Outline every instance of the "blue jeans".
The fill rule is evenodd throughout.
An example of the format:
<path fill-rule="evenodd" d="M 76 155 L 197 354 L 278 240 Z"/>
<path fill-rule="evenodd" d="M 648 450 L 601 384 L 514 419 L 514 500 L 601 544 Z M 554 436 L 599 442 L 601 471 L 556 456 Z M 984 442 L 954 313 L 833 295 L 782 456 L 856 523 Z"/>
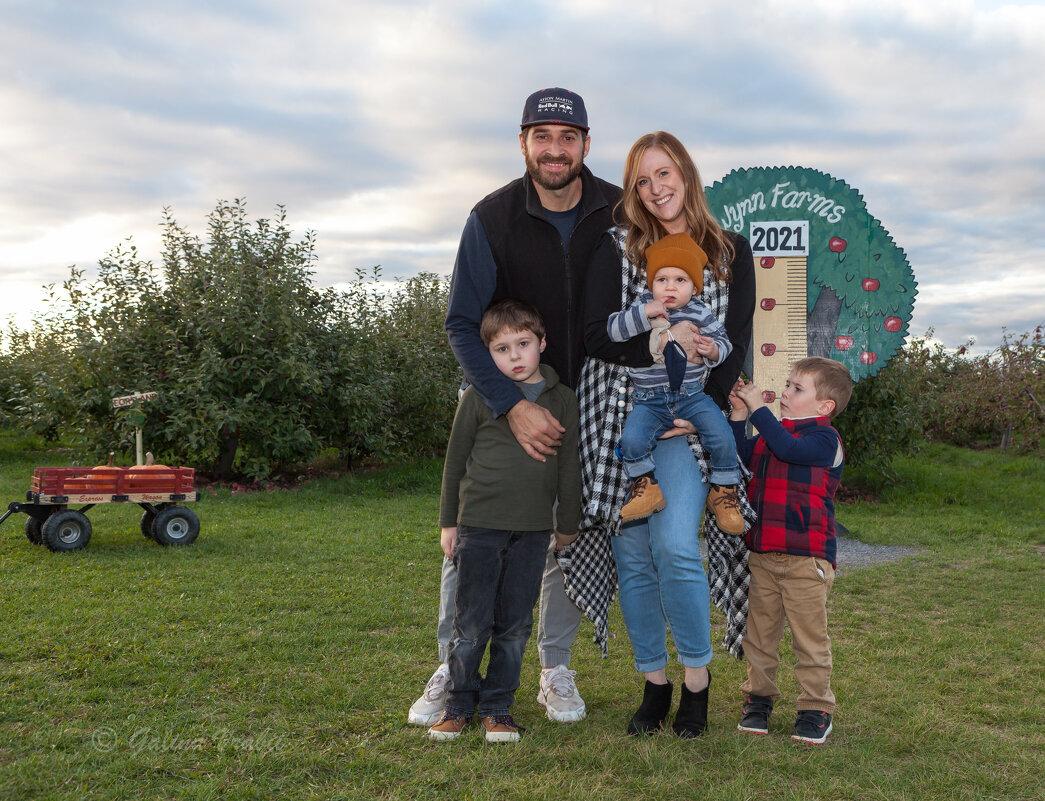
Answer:
<path fill-rule="evenodd" d="M 540 589 L 550 531 L 524 532 L 487 529 L 459 525 L 453 560 L 457 573 L 454 622 L 448 660 L 451 683 L 446 706 L 447 712 L 470 718 L 475 711 L 482 717 L 508 714 L 519 684 L 523 654 L 533 626 L 533 611 Z M 489 641 L 490 656 L 485 679 L 478 672 Z"/>
<path fill-rule="evenodd" d="M 569 667 L 571 659 L 571 648 L 577 634 L 583 615 L 581 611 L 568 597 L 565 592 L 563 574 L 554 556 L 555 538 L 550 536 L 541 586 L 537 630 L 537 651 L 540 664 L 546 667 L 561 665 Z M 437 633 L 438 656 L 440 662 L 449 662 L 449 645 L 452 637 L 457 577 L 452 559 L 444 557 L 441 576 L 439 614 Z"/>
<path fill-rule="evenodd" d="M 673 420 L 677 418 L 689 420 L 696 426 L 701 443 L 710 455 L 712 468 L 711 483 L 723 485 L 739 484 L 740 478 L 735 440 L 723 412 L 705 392 L 698 381 L 681 385 L 679 392 L 673 392 L 666 385 L 648 389 L 634 389 L 632 395 L 633 408 L 624 424 L 619 446 L 626 473 L 631 479 L 654 471 L 653 450 L 659 436 L 674 426 Z"/>
<path fill-rule="evenodd" d="M 698 465 L 683 436 L 657 442 L 655 451 L 661 488 L 668 502 L 665 510 L 648 518 L 623 525 L 619 536 L 610 538 L 618 575 L 620 605 L 633 650 L 636 670 L 646 673 L 661 669 L 668 664 L 667 629 L 670 625 L 680 664 L 691 667 L 701 667 L 711 662 L 709 585 L 698 546 L 698 530 L 708 490 Z"/>

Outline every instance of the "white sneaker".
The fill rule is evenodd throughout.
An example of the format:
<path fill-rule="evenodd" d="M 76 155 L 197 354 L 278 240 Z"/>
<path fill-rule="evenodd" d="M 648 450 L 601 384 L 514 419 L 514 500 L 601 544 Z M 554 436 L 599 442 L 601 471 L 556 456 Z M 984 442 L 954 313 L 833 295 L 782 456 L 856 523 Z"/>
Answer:
<path fill-rule="evenodd" d="M 549 720 L 566 723 L 579 721 L 587 715 L 585 705 L 577 689 L 574 678 L 576 671 L 567 669 L 563 664 L 552 668 L 542 669 L 540 679 L 540 691 L 537 697 L 537 703 L 544 708 Z"/>
<path fill-rule="evenodd" d="M 443 714 L 445 707 L 448 686 L 450 677 L 447 663 L 442 663 L 429 680 L 422 695 L 411 705 L 408 716 L 408 723 L 420 726 L 430 726 L 439 721 Z"/>

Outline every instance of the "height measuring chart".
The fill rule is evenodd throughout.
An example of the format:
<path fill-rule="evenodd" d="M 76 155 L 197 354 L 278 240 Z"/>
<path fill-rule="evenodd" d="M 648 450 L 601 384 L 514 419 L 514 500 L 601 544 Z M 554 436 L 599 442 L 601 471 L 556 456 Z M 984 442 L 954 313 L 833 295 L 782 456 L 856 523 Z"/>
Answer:
<path fill-rule="evenodd" d="M 779 415 L 779 399 L 792 363 L 811 354 L 831 358 L 846 365 L 855 382 L 877 373 L 902 346 L 908 330 L 917 285 L 905 255 L 878 220 L 869 214 L 862 196 L 848 184 L 819 171 L 798 167 L 737 169 L 706 190 L 709 207 L 724 228 L 744 235 L 751 243 L 756 275 L 756 306 L 753 323 L 751 378 L 763 390 L 765 402 Z"/>
<path fill-rule="evenodd" d="M 779 415 L 779 397 L 793 363 L 807 355 L 807 330 L 806 297 L 809 226 L 806 220 L 752 222 L 750 229 L 750 240 L 756 270 L 757 302 L 753 320 L 753 341 L 759 345 L 753 360 L 753 382 L 763 389 L 763 401 L 769 405 L 775 415 Z"/>

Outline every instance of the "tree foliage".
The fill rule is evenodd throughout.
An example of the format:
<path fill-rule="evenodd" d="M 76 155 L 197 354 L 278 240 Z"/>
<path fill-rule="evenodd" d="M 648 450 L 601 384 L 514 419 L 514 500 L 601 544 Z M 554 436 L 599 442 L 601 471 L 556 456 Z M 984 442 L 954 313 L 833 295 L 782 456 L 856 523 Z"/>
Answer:
<path fill-rule="evenodd" d="M 112 398 L 136 391 L 157 391 L 159 396 L 145 406 L 145 435 L 150 449 L 168 463 L 193 465 L 224 478 L 239 474 L 258 479 L 316 456 L 322 449 L 336 448 L 349 460 L 372 456 L 383 459 L 437 453 L 444 445 L 452 418 L 458 371 L 442 330 L 447 286 L 435 276 L 423 275 L 389 288 L 377 267 L 370 276 L 358 271 L 347 292 L 315 288 L 311 277 L 316 245 L 311 233 L 295 240 L 281 207 L 274 219 L 248 220 L 244 202 L 220 203 L 209 216 L 206 241 L 188 232 L 165 210 L 161 268 L 141 258 L 129 240 L 101 260 L 97 280 L 89 281 L 74 267 L 48 313 L 27 332 L 10 331 L 7 357 L 14 371 L 7 381 L 7 413 L 49 436 L 68 435 L 88 455 L 133 452 L 134 427 L 126 411 L 113 410 Z"/>
<path fill-rule="evenodd" d="M 1041 450 L 1045 439 L 1045 341 L 1042 325 L 1032 331 L 1020 334 L 1004 333 L 1001 346 L 987 353 L 971 357 L 967 352 L 972 342 L 953 351 L 938 344 L 918 339 L 907 348 L 906 357 L 912 374 L 911 389 L 927 402 L 927 412 L 924 426 L 927 439 L 963 446 L 988 447 L 999 445 L 1024 453 Z"/>
<path fill-rule="evenodd" d="M 875 375 L 863 379 L 856 384 L 847 409 L 832 422 L 840 433 L 845 447 L 847 475 L 853 475 L 853 469 L 871 477 L 871 484 L 879 484 L 892 479 L 890 465 L 895 455 L 913 453 L 924 440 L 922 408 L 910 391 L 911 371 L 902 351 L 889 364 Z"/>
<path fill-rule="evenodd" d="M 342 291 L 314 286 L 315 241 L 311 233 L 295 239 L 281 207 L 274 219 L 248 220 L 244 202 L 220 203 L 209 216 L 206 239 L 201 240 L 164 212 L 162 261 L 158 267 L 141 257 L 129 239 L 101 259 L 96 280 L 74 267 L 60 288 L 51 287 L 48 308 L 24 332 L 9 324 L 0 343 L 0 423 L 72 442 L 87 460 L 115 451 L 123 464 L 133 461 L 136 414 L 145 413 L 144 440 L 161 462 L 193 466 L 220 477 L 266 478 L 334 449 L 348 465 L 441 454 L 454 414 L 460 372 L 442 330 L 449 283 L 426 273 L 404 282 L 384 281 L 379 268 L 358 272 Z M 975 357 L 924 338 L 908 343 L 884 369 L 858 383 L 848 409 L 835 421 L 846 443 L 847 465 L 887 479 L 892 457 L 930 439 L 973 448 L 1002 444 L 1021 451 L 1040 451 L 1045 434 L 1045 345 L 1041 327 L 1021 335 L 1006 334 L 997 350 Z M 111 399 L 138 391 L 157 391 L 158 397 L 143 407 L 114 410 Z"/>
<path fill-rule="evenodd" d="M 972 342 L 955 349 L 931 340 L 932 332 L 911 342 L 878 374 L 858 382 L 848 409 L 836 421 L 847 449 L 847 464 L 889 479 L 888 466 L 895 454 L 913 452 L 922 441 L 943 442 L 964 447 L 1006 447 L 1024 453 L 1040 451 L 1045 438 L 1045 343 L 1041 327 L 1019 335 L 1004 333 L 1001 347 L 975 357 L 968 354 Z"/>

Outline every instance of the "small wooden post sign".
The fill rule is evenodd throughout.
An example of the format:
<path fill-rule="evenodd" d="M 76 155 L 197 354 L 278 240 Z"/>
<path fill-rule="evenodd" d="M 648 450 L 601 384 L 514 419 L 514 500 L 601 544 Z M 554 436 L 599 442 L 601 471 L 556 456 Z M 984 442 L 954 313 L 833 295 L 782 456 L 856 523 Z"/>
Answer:
<path fill-rule="evenodd" d="M 136 428 L 136 464 L 140 467 L 143 463 L 143 453 L 142 430 L 145 418 L 144 413 L 138 404 L 154 399 L 159 395 L 156 391 L 149 392 L 136 392 L 126 396 L 117 397 L 112 399 L 113 407 L 119 409 L 134 406 L 127 414 L 127 420 Z"/>

